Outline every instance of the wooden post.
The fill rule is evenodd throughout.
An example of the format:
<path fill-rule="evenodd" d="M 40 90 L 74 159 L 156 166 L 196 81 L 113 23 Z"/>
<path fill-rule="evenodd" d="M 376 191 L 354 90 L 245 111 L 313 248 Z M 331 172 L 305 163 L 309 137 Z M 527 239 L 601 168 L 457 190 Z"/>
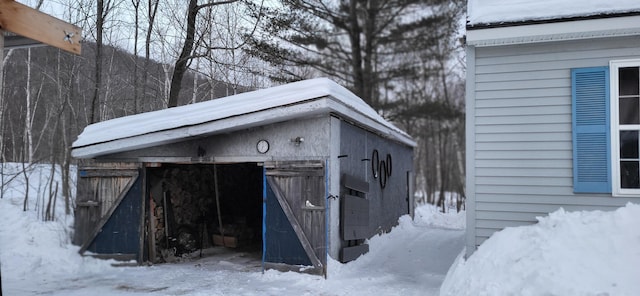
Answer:
<path fill-rule="evenodd" d="M 80 40 L 81 38 L 81 29 L 74 25 L 70 24 L 32 8 L 12 0 L 0 0 L 0 29 L 12 32 L 19 35 L 27 37 L 69 52 L 80 55 L 81 50 Z"/>

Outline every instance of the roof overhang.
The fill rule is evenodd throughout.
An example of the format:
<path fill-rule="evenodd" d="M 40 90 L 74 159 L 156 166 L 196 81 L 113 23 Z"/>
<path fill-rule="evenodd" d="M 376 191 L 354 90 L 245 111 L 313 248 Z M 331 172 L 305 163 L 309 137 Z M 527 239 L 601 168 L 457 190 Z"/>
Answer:
<path fill-rule="evenodd" d="M 322 115 L 337 114 L 341 117 L 358 123 L 358 125 L 378 134 L 383 137 L 391 139 L 412 147 L 416 147 L 416 142 L 408 135 L 400 131 L 390 129 L 376 120 L 358 112 L 354 112 L 353 108 L 330 96 L 323 97 L 294 104 L 266 109 L 251 113 L 228 117 L 194 125 L 182 126 L 170 129 L 154 131 L 122 138 L 117 138 L 78 147 L 72 148 L 72 156 L 78 158 L 92 158 L 105 155 L 175 143 L 187 140 L 232 132 L 285 121 Z"/>
<path fill-rule="evenodd" d="M 467 37 L 466 41 L 468 45 L 479 47 L 520 44 L 559 41 L 588 39 L 610 37 L 619 37 L 640 35 L 640 15 L 609 18 L 588 19 L 580 20 L 571 20 L 558 22 L 527 24 L 508 26 L 491 27 L 474 29 L 473 27 L 467 29 Z"/>

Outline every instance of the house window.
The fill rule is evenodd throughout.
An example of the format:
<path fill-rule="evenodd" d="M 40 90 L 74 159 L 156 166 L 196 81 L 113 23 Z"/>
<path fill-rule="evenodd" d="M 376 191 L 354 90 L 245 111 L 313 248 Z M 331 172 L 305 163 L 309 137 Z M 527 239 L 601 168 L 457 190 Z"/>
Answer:
<path fill-rule="evenodd" d="M 640 193 L 640 107 L 640 60 L 629 60 L 625 61 L 610 61 L 611 85 L 610 95 L 611 109 L 611 128 L 612 160 L 613 194 L 622 196 L 632 194 L 636 195 Z"/>

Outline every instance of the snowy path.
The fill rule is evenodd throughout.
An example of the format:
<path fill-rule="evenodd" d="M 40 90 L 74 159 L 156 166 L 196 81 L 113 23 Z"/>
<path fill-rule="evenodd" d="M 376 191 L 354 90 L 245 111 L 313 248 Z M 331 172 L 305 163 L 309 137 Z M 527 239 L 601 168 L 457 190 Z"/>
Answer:
<path fill-rule="evenodd" d="M 317 276 L 288 272 L 268 271 L 263 275 L 254 258 L 235 258 L 215 256 L 176 264 L 164 264 L 147 267 L 106 267 L 85 273 L 79 272 L 75 274 L 55 273 L 40 274 L 36 272 L 13 278 L 10 266 L 3 266 L 3 285 L 6 295 L 437 295 L 449 267 L 463 247 L 464 231 L 414 225 L 408 218 L 389 234 L 371 238 L 371 252 L 348 265 L 330 261 L 328 279 Z"/>
<path fill-rule="evenodd" d="M 2 296 L 23 295 L 235 295 L 437 295 L 449 268 L 464 246 L 465 212 L 441 214 L 433 206 L 427 205 L 418 207 L 413 221 L 408 215 L 399 218 L 399 224 L 389 233 L 369 239 L 370 252 L 347 264 L 330 261 L 328 267 L 329 278 L 291 272 L 285 273 L 272 270 L 262 273 L 259 258 L 233 253 L 218 254 L 201 259 L 182 263 L 135 267 L 112 267 L 109 261 L 80 256 L 77 252 L 80 247 L 69 244 L 73 221 L 73 216 L 58 215 L 54 222 L 41 222 L 37 204 L 31 198 L 28 212 L 22 212 L 23 195 L 22 185 L 7 186 L 4 197 L 0 201 L 0 267 L 2 271 Z M 64 213 L 63 202 L 56 205 L 57 213 Z M 38 187 L 35 181 L 31 184 Z"/>

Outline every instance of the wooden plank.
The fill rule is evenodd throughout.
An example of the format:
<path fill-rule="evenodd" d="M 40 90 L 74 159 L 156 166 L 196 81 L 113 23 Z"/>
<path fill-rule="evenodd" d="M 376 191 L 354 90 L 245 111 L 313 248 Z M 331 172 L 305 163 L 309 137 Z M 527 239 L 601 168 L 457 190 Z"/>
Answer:
<path fill-rule="evenodd" d="M 303 248 L 308 256 L 314 267 L 322 267 L 323 265 L 319 258 L 315 253 L 311 244 L 308 239 L 305 235 L 303 229 L 298 221 L 295 216 L 291 208 L 285 198 L 282 190 L 277 183 L 271 178 L 267 178 L 267 182 L 268 182 L 282 208 L 297 236 L 300 241 Z"/>
<path fill-rule="evenodd" d="M 342 179 L 342 184 L 347 188 L 361 192 L 366 193 L 368 193 L 370 189 L 369 187 L 369 183 L 358 178 L 347 174 L 343 174 Z"/>
<path fill-rule="evenodd" d="M 78 252 L 82 255 L 100 232 L 102 228 L 106 223 L 121 202 L 125 198 L 127 193 L 132 187 L 136 181 L 138 176 L 134 176 L 136 177 L 131 178 L 129 182 L 122 191 L 119 195 L 114 204 L 113 204 L 102 218 L 83 244 Z"/>
<path fill-rule="evenodd" d="M 356 259 L 363 254 L 367 253 L 369 250 L 369 245 L 367 244 L 362 244 L 360 245 L 351 247 L 347 247 L 343 248 L 340 252 L 340 261 L 343 263 L 355 260 Z"/>
<path fill-rule="evenodd" d="M 138 175 L 138 170 L 126 169 L 82 169 L 78 171 L 81 178 L 102 177 L 130 177 Z"/>
<path fill-rule="evenodd" d="M 270 170 L 266 172 L 267 177 L 268 176 L 294 177 L 321 176 L 325 175 L 323 174 L 325 173 L 321 170 L 303 170 L 305 171 L 299 170 L 282 170 L 272 171 Z"/>
<path fill-rule="evenodd" d="M 0 0 L 0 29 L 9 31 L 44 43 L 69 52 L 80 55 L 81 51 L 81 47 L 80 43 L 81 37 L 81 29 L 78 27 L 24 5 L 12 0 Z"/>

